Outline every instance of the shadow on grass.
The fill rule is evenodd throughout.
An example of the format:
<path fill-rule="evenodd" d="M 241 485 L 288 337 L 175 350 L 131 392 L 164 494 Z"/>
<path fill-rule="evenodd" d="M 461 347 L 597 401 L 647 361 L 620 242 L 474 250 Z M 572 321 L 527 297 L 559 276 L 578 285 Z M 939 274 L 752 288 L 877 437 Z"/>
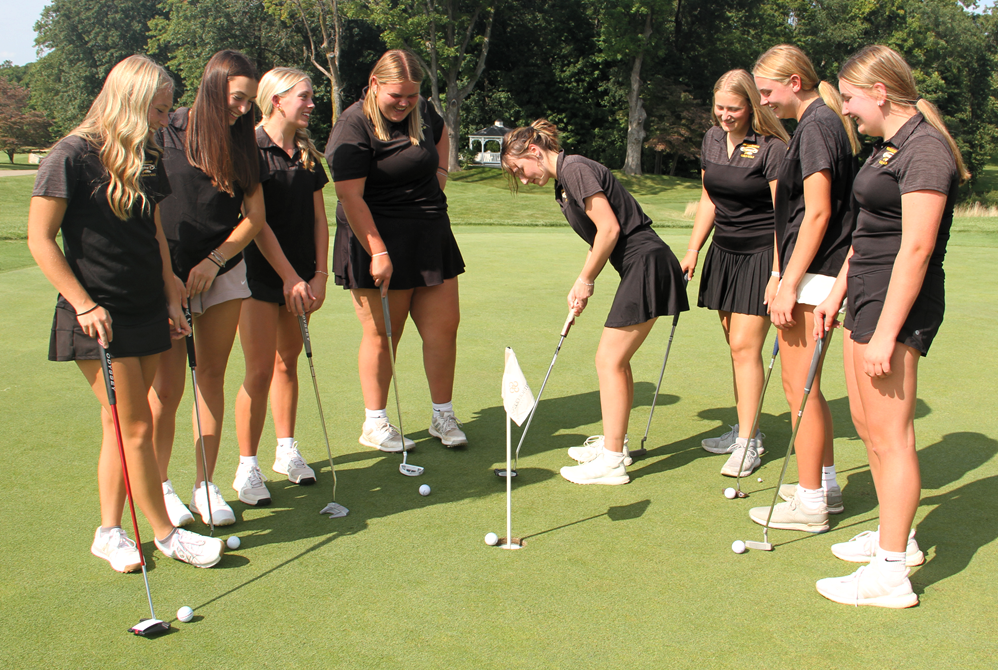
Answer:
<path fill-rule="evenodd" d="M 650 505 L 651 501 L 647 499 L 626 505 L 610 507 L 606 512 L 591 516 L 522 537 L 524 540 L 567 528 L 606 516 L 612 521 L 619 521 L 640 518 Z"/>

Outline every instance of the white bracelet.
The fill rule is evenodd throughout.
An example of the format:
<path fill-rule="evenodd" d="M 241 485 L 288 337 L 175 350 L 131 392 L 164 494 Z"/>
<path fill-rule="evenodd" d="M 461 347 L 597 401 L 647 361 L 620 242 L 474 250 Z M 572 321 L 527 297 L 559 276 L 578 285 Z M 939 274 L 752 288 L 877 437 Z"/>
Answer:
<path fill-rule="evenodd" d="M 772 277 L 777 277 L 778 279 L 781 275 L 780 272 L 776 271 L 772 271 L 771 274 Z"/>
<path fill-rule="evenodd" d="M 373 254 L 372 253 L 372 258 L 384 255 L 388 255 L 388 252 L 386 251 L 382 251 L 384 252 L 380 252 Z"/>
<path fill-rule="evenodd" d="M 592 287 L 594 286 L 594 283 L 589 283 L 584 281 L 581 277 L 581 276 L 576 280 L 579 282 L 583 283 L 585 286 Z"/>
<path fill-rule="evenodd" d="M 699 251 L 698 249 L 688 248 L 688 251 L 690 252 L 697 253 L 698 255 Z"/>

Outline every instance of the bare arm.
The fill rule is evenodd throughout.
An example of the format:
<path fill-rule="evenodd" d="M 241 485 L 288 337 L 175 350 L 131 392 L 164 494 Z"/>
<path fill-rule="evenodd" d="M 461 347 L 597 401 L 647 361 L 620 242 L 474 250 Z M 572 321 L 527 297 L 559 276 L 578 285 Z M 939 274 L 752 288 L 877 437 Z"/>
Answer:
<path fill-rule="evenodd" d="M 363 197 L 366 178 L 360 178 L 335 182 L 335 189 L 338 200 L 342 203 L 347 220 L 354 235 L 372 258 L 370 272 L 376 285 L 386 290 L 390 283 L 393 267 L 385 245 L 378 231 L 369 209 Z"/>
<path fill-rule="evenodd" d="M 692 279 L 697 264 L 698 256 L 713 228 L 716 210 L 715 206 L 703 186 L 694 224 L 687 251 L 681 261 L 681 266 L 688 279 Z M 703 170 L 701 174 L 703 179 Z"/>
<path fill-rule="evenodd" d="M 191 329 L 181 309 L 187 305 L 186 295 L 181 291 L 172 268 L 172 264 L 168 244 L 162 226 L 159 206 L 157 204 L 154 210 L 154 220 L 158 245 L 162 263 L 162 273 L 164 284 L 164 289 L 167 300 L 171 339 L 180 339 L 190 334 Z"/>
<path fill-rule="evenodd" d="M 293 314 L 300 315 L 308 312 L 314 297 L 309 284 L 302 279 L 287 258 L 277 238 L 269 224 L 264 223 L 263 227 L 254 240 L 261 253 L 282 280 L 286 309 Z"/>
<path fill-rule="evenodd" d="M 620 232 L 620 225 L 605 195 L 601 192 L 588 197 L 584 201 L 586 214 L 595 225 L 597 230 L 593 245 L 589 252 L 583 269 L 568 296 L 569 308 L 575 310 L 576 315 L 580 315 L 585 308 L 589 297 L 594 293 L 594 283 L 607 261 L 617 242 Z"/>
<path fill-rule="evenodd" d="M 777 293 L 780 280 L 780 270 L 779 249 L 774 229 L 774 249 L 773 264 L 769 281 L 765 290 L 764 304 L 768 306 L 771 304 Z M 770 189 L 775 211 L 776 204 L 777 180 L 769 181 Z"/>
<path fill-rule="evenodd" d="M 325 299 L 329 268 L 328 263 L 329 235 L 329 228 L 321 189 L 314 192 L 314 238 L 316 253 L 316 272 L 313 278 L 309 282 L 314 298 L 311 306 L 308 311 L 312 312 L 318 310 L 322 305 Z"/>
<path fill-rule="evenodd" d="M 437 173 L 437 177 L 442 191 L 444 190 L 447 182 L 449 169 L 449 139 L 446 124 L 440 138 L 436 145 L 439 158 L 439 165 Z"/>

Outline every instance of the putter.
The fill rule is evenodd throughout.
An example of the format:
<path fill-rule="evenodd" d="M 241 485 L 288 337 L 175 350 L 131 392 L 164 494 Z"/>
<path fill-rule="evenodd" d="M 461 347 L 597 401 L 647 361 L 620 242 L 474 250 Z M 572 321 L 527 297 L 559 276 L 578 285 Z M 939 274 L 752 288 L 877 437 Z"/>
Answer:
<path fill-rule="evenodd" d="M 803 414 L 817 370 L 823 358 L 833 331 L 828 330 L 817 342 L 807 377 L 800 407 L 794 425 L 779 479 L 775 489 L 774 496 L 764 529 L 762 542 L 745 541 L 746 548 L 767 551 L 773 551 L 773 546 L 768 540 L 768 531 L 775 506 L 779 497 L 779 490 L 786 472 L 789 458 L 793 450 L 795 440 Z"/>
<path fill-rule="evenodd" d="M 392 375 L 392 379 L 397 408 L 400 438 L 402 442 L 403 461 L 398 468 L 403 475 L 413 477 L 422 475 L 424 471 L 423 467 L 407 463 L 407 453 L 405 449 L 405 440 L 402 422 L 398 390 L 394 350 L 391 329 L 391 320 L 387 293 L 387 289 L 382 289 L 382 303 L 384 319 L 388 341 L 388 346 Z"/>
<path fill-rule="evenodd" d="M 207 487 L 207 464 L 202 431 L 198 399 L 199 393 L 196 375 L 196 353 L 192 315 L 189 307 L 184 307 L 184 313 L 191 332 L 186 339 L 187 355 L 191 374 L 194 397 L 193 403 L 194 407 L 198 433 L 203 472 L 203 485 L 205 489 L 209 515 L 210 537 L 214 536 L 214 528 L 210 497 Z"/>
<path fill-rule="evenodd" d="M 568 315 L 564 323 L 560 333 L 560 338 L 553 357 L 529 415 L 525 426 L 517 447 L 515 455 L 514 466 L 508 476 L 517 477 L 518 457 L 519 453 L 530 426 L 533 417 L 539 404 L 543 392 L 554 366 L 563 343 L 576 317 L 573 311 L 569 310 Z M 496 475 L 501 478 L 507 477 L 507 473 L 505 468 L 501 468 L 494 471 Z"/>
<path fill-rule="evenodd" d="M 756 414 L 752 425 L 750 435 L 754 436 L 758 429 L 764 399 L 775 361 L 779 351 L 779 341 L 778 334 L 774 344 L 771 360 L 769 364 L 760 396 Z M 748 449 L 744 449 L 742 458 L 736 478 L 736 498 L 745 498 L 749 495 L 740 489 L 740 482 Z"/>
<path fill-rule="evenodd" d="M 329 514 L 331 519 L 346 516 L 350 510 L 335 502 L 337 481 L 325 422 L 312 357 L 312 352 L 307 321 L 304 315 L 299 315 L 299 323 L 305 351 L 308 361 L 323 433 L 333 480 L 332 487 L 332 501 L 321 510 L 319 514 Z"/>
<path fill-rule="evenodd" d="M 170 632 L 170 624 L 156 618 L 153 605 L 145 561 L 141 543 L 130 485 L 119 420 L 116 404 L 116 395 L 110 355 L 103 346 L 99 344 L 103 374 L 106 387 L 108 403 L 111 411 L 122 471 L 135 537 L 136 546 L 140 555 L 140 561 L 151 617 L 147 619 L 143 619 L 137 624 L 127 630 L 137 635 L 147 637 Z"/>
<path fill-rule="evenodd" d="M 645 456 L 648 450 L 645 447 L 645 443 L 648 437 L 656 404 L 670 352 L 679 318 L 680 313 L 676 313 L 673 318 L 672 326 L 660 374 L 654 395 L 644 435 L 639 448 L 628 452 L 628 457 L 633 458 Z M 685 274 L 683 275 L 684 285 L 684 289 L 688 285 L 689 277 Z"/>

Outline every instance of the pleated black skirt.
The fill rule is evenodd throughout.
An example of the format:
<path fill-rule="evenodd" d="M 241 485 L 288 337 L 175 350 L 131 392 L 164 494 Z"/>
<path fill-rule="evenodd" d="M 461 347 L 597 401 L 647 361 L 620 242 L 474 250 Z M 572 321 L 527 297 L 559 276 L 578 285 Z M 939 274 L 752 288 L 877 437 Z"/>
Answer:
<path fill-rule="evenodd" d="M 751 315 L 764 316 L 768 314 L 764 300 L 766 287 L 771 276 L 774 252 L 772 246 L 761 252 L 743 254 L 730 252 L 720 248 L 715 244 L 710 245 L 704 262 L 698 296 L 698 305 L 712 310 Z"/>
<path fill-rule="evenodd" d="M 682 276 L 682 269 L 676 256 L 651 228 L 642 228 L 625 238 L 620 264 L 614 263 L 621 279 L 604 326 L 611 328 L 619 328 L 643 323 L 660 316 L 671 316 L 690 309 Z"/>
<path fill-rule="evenodd" d="M 130 316 L 112 313 L 112 338 L 108 350 L 112 358 L 140 357 L 161 353 L 171 348 L 168 313 L 165 303 L 148 315 Z M 56 308 L 50 338 L 49 361 L 100 360 L 99 341 L 86 335 L 79 324 L 72 306 L 60 296 Z"/>

